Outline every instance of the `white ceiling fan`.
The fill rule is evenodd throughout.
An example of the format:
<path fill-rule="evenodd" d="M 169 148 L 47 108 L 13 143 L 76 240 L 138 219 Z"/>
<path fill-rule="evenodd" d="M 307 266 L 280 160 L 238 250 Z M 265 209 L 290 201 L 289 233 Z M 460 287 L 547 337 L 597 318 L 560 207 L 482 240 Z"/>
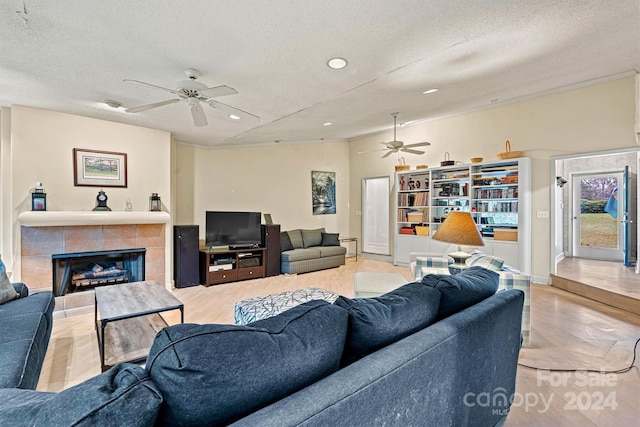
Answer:
<path fill-rule="evenodd" d="M 204 110 L 201 106 L 201 101 L 214 108 L 228 114 L 231 119 L 240 120 L 248 120 L 255 124 L 259 123 L 259 117 L 244 111 L 216 101 L 214 98 L 228 95 L 239 94 L 236 90 L 225 85 L 210 87 L 196 80 L 202 74 L 196 69 L 189 68 L 184 70 L 189 80 L 180 81 L 177 89 L 171 89 L 136 80 L 126 79 L 123 81 L 165 91 L 176 96 L 176 98 L 154 103 L 126 109 L 125 113 L 136 113 L 163 106 L 179 102 L 184 100 L 190 107 L 191 113 L 195 126 L 206 126 L 208 123 Z"/>
<path fill-rule="evenodd" d="M 389 142 L 381 142 L 386 148 L 375 150 L 358 152 L 358 154 L 389 150 L 389 151 L 382 156 L 383 159 L 389 156 L 394 153 L 403 152 L 420 155 L 425 153 L 424 151 L 412 149 L 416 147 L 427 146 L 432 145 L 428 142 L 422 142 L 406 145 L 401 141 L 396 140 L 396 123 L 398 112 L 390 114 L 394 117 L 394 136 L 393 141 Z"/>

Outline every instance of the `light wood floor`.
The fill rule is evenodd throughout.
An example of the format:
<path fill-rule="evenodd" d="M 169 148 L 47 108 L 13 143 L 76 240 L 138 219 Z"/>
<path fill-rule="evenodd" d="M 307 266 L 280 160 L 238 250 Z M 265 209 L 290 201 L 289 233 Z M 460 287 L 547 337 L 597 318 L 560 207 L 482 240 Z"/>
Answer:
<path fill-rule="evenodd" d="M 572 257 L 567 257 L 558 263 L 556 275 L 552 275 L 552 285 L 559 288 L 640 315 L 640 275 L 635 273 L 635 267 L 626 267 L 620 262 L 587 259 Z"/>
<path fill-rule="evenodd" d="M 532 285 L 532 324 L 531 345 L 521 351 L 520 363 L 546 368 L 619 369 L 630 365 L 634 342 L 640 337 L 640 316 L 578 296 L 550 286 Z M 606 384 L 604 374 L 594 374 L 589 383 L 582 385 L 584 374 L 566 373 L 563 381 L 556 382 L 560 373 L 540 372 L 520 366 L 518 370 L 516 399 L 506 426 L 611 426 L 622 427 L 636 425 L 640 416 L 640 370 L 635 366 L 629 373 L 612 375 Z M 205 288 L 200 286 L 174 290 L 174 294 L 185 304 L 185 322 L 204 323 L 233 323 L 233 303 L 245 298 L 305 287 L 321 287 L 348 296 L 353 296 L 353 278 L 357 271 L 397 272 L 410 279 L 408 267 L 397 267 L 387 262 L 375 261 L 359 257 L 357 262 L 352 258 L 348 258 L 346 265 L 338 268 L 295 276 L 279 276 Z M 92 312 L 65 317 L 61 312 L 55 317 L 51 340 L 38 386 L 38 390 L 57 391 L 70 387 L 100 373 L 99 356 Z M 165 316 L 169 323 L 178 323 L 178 313 Z M 572 396 L 577 397 L 572 410 Z M 617 407 L 612 409 L 614 398 Z"/>

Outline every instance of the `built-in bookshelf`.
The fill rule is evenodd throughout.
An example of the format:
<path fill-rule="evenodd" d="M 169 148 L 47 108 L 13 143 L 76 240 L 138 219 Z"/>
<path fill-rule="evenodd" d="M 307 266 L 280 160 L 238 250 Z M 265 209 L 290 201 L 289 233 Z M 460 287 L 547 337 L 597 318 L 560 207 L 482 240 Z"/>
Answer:
<path fill-rule="evenodd" d="M 395 240 L 394 263 L 409 263 L 409 252 L 445 253 L 448 244 L 430 239 L 450 213 L 454 211 L 470 212 L 478 226 L 486 245 L 479 250 L 503 258 L 508 264 L 528 273 L 531 268 L 531 205 L 531 160 L 523 157 L 514 159 L 397 172 L 395 182 L 396 213 L 394 226 Z"/>

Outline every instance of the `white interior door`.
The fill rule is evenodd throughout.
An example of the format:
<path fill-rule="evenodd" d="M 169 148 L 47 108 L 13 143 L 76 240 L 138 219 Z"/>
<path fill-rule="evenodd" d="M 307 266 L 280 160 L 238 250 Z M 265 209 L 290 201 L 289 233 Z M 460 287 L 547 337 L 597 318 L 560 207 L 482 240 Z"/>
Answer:
<path fill-rule="evenodd" d="M 390 194 L 390 179 L 388 175 L 387 177 L 363 178 L 362 183 L 362 242 L 363 252 L 384 255 L 390 255 L 390 231 L 389 218 L 390 206 L 389 202 Z"/>

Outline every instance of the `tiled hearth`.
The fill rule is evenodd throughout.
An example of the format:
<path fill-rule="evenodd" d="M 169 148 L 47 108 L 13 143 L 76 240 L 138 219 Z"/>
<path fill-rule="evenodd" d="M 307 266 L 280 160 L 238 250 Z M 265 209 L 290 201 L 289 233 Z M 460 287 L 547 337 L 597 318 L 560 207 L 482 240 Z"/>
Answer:
<path fill-rule="evenodd" d="M 144 218 L 134 220 L 142 223 L 134 224 L 96 224 L 96 222 L 117 222 L 122 213 L 111 216 L 107 213 L 103 217 L 93 218 L 87 221 L 79 218 L 78 223 L 91 225 L 73 225 L 74 220 L 33 222 L 28 218 L 21 222 L 21 269 L 21 281 L 25 283 L 33 290 L 52 290 L 53 284 L 52 254 L 139 248 L 146 248 L 145 267 L 146 280 L 155 280 L 160 284 L 166 284 L 165 263 L 167 247 L 166 234 L 167 223 L 146 223 Z M 56 310 L 70 310 L 80 308 L 92 308 L 94 295 L 93 291 L 85 291 L 56 298 Z M 151 217 L 155 221 L 160 217 Z M 46 225 L 59 223 L 62 225 Z"/>

